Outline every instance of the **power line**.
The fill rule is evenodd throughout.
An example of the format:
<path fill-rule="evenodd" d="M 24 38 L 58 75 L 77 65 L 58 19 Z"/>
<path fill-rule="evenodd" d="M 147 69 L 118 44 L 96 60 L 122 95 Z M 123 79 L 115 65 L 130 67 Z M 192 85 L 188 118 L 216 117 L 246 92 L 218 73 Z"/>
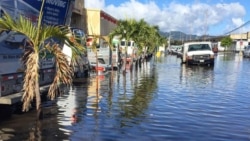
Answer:
<path fill-rule="evenodd" d="M 227 35 L 245 26 L 250 23 L 250 21 L 247 21 L 247 22 L 238 27 L 234 29 L 229 32 L 228 32 L 223 35 Z"/>

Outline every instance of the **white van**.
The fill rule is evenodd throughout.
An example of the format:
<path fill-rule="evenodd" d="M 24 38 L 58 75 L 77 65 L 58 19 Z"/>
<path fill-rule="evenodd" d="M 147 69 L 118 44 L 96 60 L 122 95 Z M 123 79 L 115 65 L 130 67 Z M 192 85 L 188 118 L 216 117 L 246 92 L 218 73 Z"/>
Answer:
<path fill-rule="evenodd" d="M 247 41 L 237 41 L 233 42 L 233 45 L 232 45 L 235 52 L 245 51 L 244 50 L 244 48 L 249 45 L 249 42 Z"/>
<path fill-rule="evenodd" d="M 126 46 L 127 48 L 127 59 L 128 61 L 132 59 L 133 57 L 133 61 L 136 61 L 138 58 L 137 54 L 138 50 L 136 43 L 132 40 L 126 42 L 125 38 L 124 40 L 123 38 L 120 43 L 121 52 L 121 56 L 125 56 L 126 50 Z"/>
<path fill-rule="evenodd" d="M 187 42 L 189 43 L 184 43 L 184 46 L 182 52 L 183 52 L 181 57 L 182 63 L 191 64 L 207 64 L 214 65 L 214 54 L 212 50 L 211 42 Z"/>

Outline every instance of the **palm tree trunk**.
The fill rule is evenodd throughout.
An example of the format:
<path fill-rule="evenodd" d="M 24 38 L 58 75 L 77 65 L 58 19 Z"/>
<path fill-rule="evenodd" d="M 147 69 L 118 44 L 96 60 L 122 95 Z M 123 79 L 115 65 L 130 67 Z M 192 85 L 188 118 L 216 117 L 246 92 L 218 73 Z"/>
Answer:
<path fill-rule="evenodd" d="M 30 51 L 25 52 L 27 53 L 24 57 L 24 61 L 27 67 L 25 73 L 24 84 L 23 105 L 23 111 L 28 111 L 30 108 L 30 104 L 35 98 L 36 102 L 37 118 L 37 119 L 41 119 L 42 117 L 42 112 L 41 99 L 39 87 L 39 54 L 36 52 Z"/>
<path fill-rule="evenodd" d="M 98 59 L 98 54 L 96 49 L 95 53 L 96 59 L 96 65 L 95 69 L 96 73 L 96 93 L 98 93 L 99 89 L 99 82 L 98 77 L 99 73 L 98 75 L 99 71 L 99 69 L 98 62 L 99 64 Z"/>
<path fill-rule="evenodd" d="M 132 53 L 130 59 L 129 66 L 131 72 L 133 70 L 133 66 L 134 56 L 135 55 L 134 50 L 134 46 L 132 49 Z"/>
<path fill-rule="evenodd" d="M 125 53 L 124 57 L 122 58 L 124 58 L 123 61 L 123 75 L 127 74 L 126 73 L 127 57 L 127 47 L 128 49 L 127 44 L 127 40 L 126 40 Z"/>
<path fill-rule="evenodd" d="M 95 72 L 96 70 L 96 75 L 98 75 L 98 55 L 96 50 L 95 52 L 96 61 Z"/>
<path fill-rule="evenodd" d="M 39 89 L 39 83 L 36 83 L 36 87 L 35 91 L 36 95 L 36 105 L 37 115 L 37 119 L 40 119 L 38 120 L 43 119 L 43 113 L 41 101 L 41 97 Z"/>

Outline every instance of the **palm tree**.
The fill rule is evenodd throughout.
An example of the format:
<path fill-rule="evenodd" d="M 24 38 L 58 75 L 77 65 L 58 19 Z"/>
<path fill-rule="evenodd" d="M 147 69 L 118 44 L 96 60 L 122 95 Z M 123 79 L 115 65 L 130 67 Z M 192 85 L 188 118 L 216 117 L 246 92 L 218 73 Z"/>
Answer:
<path fill-rule="evenodd" d="M 115 36 L 119 36 L 121 40 L 122 39 L 126 39 L 126 41 L 131 40 L 131 39 L 135 41 L 136 42 L 138 46 L 138 50 L 137 55 L 141 55 L 145 56 L 148 53 L 153 53 L 156 47 L 164 42 L 163 38 L 159 33 L 159 27 L 157 26 L 152 26 L 147 23 L 142 19 L 140 21 L 136 21 L 133 19 L 129 19 L 127 20 L 122 20 L 118 21 L 118 26 L 111 32 L 109 36 L 111 39 Z M 126 62 L 122 63 L 125 64 L 125 63 Z"/>
<path fill-rule="evenodd" d="M 127 48 L 128 42 L 129 40 L 133 40 L 133 37 L 137 36 L 136 35 L 136 31 L 139 29 L 136 29 L 136 22 L 137 24 L 136 20 L 132 19 L 128 19 L 126 20 L 122 20 L 118 21 L 118 26 L 109 34 L 109 38 L 112 39 L 113 39 L 114 36 L 119 36 L 120 38 L 120 40 L 125 39 L 126 44 L 125 47 L 125 55 L 123 59 L 123 72 L 125 75 L 126 69 L 126 67 L 125 67 L 127 59 Z"/>
<path fill-rule="evenodd" d="M 152 40 L 152 35 L 153 37 L 152 33 L 153 34 L 150 26 L 142 19 L 143 20 L 140 20 L 137 24 L 137 29 L 139 29 L 137 33 L 139 35 L 133 38 L 136 38 L 134 39 L 138 44 L 139 55 L 142 55 L 143 58 L 145 56 L 147 52 L 146 53 L 148 46 L 149 48 L 149 43 L 155 42 L 153 41 Z"/>
<path fill-rule="evenodd" d="M 157 46 L 162 45 L 164 41 L 164 37 L 162 37 L 159 33 L 159 27 L 157 26 L 152 26 L 147 23 L 142 19 L 138 22 L 137 21 L 136 28 L 137 30 L 134 37 L 133 38 L 138 45 L 138 55 L 143 57 L 140 58 L 144 58 L 148 53 L 153 53 L 155 50 Z"/>
<path fill-rule="evenodd" d="M 74 44 L 71 39 L 67 36 L 70 32 L 68 28 L 64 26 L 58 26 L 42 25 L 41 20 L 42 22 L 42 9 L 39 15 L 38 23 L 33 23 L 28 19 L 22 16 L 16 20 L 12 19 L 8 14 L 4 15 L 0 20 L 0 29 L 5 30 L 10 30 L 21 33 L 27 36 L 28 40 L 27 43 L 28 49 L 27 47 L 22 59 L 25 67 L 24 77 L 23 94 L 22 98 L 23 102 L 23 111 L 28 111 L 30 108 L 30 104 L 35 98 L 36 100 L 37 119 L 41 119 L 42 112 L 41 99 L 39 88 L 39 65 L 41 58 L 40 54 L 45 54 L 45 52 L 49 52 L 55 55 L 55 62 L 56 72 L 54 80 L 49 89 L 48 95 L 52 100 L 57 96 L 58 92 L 59 85 L 62 84 L 70 85 L 72 82 L 72 69 L 67 61 L 65 54 L 63 54 L 59 44 L 50 42 L 45 44 L 46 40 L 52 37 L 58 39 L 74 49 L 72 49 L 75 53 L 79 51 L 79 46 Z M 42 6 L 42 8 L 44 4 L 44 0 Z"/>

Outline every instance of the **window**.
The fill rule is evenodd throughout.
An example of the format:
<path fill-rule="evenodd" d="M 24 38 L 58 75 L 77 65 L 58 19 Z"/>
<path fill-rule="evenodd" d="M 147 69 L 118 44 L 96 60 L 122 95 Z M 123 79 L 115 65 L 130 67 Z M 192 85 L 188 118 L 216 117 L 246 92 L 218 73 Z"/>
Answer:
<path fill-rule="evenodd" d="M 210 46 L 208 45 L 210 44 L 195 44 L 193 45 L 189 45 L 188 51 L 192 51 L 203 50 L 211 50 Z"/>
<path fill-rule="evenodd" d="M 121 41 L 121 46 L 125 46 L 126 44 L 126 42 L 125 41 Z"/>

